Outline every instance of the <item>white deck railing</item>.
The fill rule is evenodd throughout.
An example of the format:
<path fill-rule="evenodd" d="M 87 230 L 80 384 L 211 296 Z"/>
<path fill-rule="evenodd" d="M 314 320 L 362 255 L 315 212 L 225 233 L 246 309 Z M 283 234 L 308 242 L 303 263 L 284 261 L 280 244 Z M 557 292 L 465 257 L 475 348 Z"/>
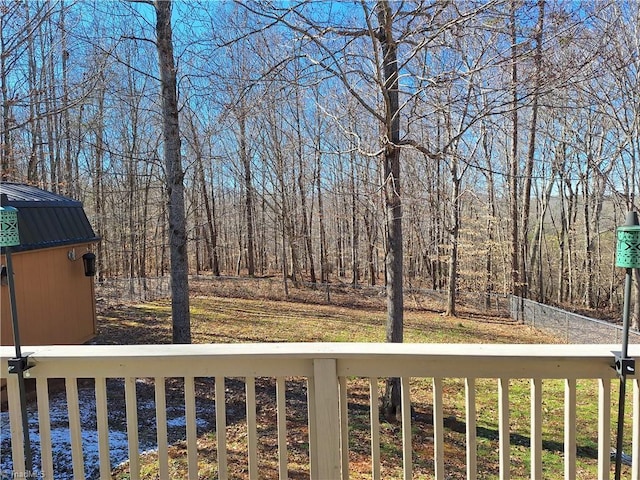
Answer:
<path fill-rule="evenodd" d="M 543 479 L 543 379 L 564 379 L 564 437 L 552 440 L 564 445 L 564 479 L 576 479 L 576 417 L 578 411 L 576 381 L 580 379 L 596 379 L 598 396 L 592 400 L 597 406 L 598 479 L 609 479 L 611 474 L 612 412 L 611 391 L 616 374 L 611 367 L 618 347 L 607 345 L 544 345 L 291 343 L 277 344 L 107 346 L 43 346 L 22 348 L 33 367 L 27 372 L 36 382 L 39 445 L 38 468 L 43 478 L 55 478 L 52 448 L 48 379 L 65 379 L 70 445 L 67 462 L 72 464 L 73 478 L 84 478 L 86 473 L 77 379 L 94 379 L 96 428 L 98 437 L 99 479 L 111 479 L 107 378 L 124 379 L 130 478 L 140 477 L 138 410 L 136 395 L 136 379 L 152 378 L 155 391 L 155 415 L 160 479 L 169 478 L 165 378 L 183 378 L 187 455 L 189 478 L 198 479 L 197 418 L 194 378 L 215 378 L 215 434 L 217 449 L 218 479 L 229 478 L 224 378 L 243 378 L 246 391 L 246 414 L 248 479 L 264 478 L 259 469 L 258 429 L 255 380 L 260 377 L 274 377 L 276 388 L 276 438 L 279 479 L 288 478 L 287 425 L 285 389 L 290 377 L 306 379 L 310 476 L 314 479 L 350 479 L 347 383 L 354 378 L 364 379 L 369 384 L 371 478 L 381 478 L 379 434 L 378 379 L 400 376 L 402 388 L 402 477 L 412 479 L 415 454 L 412 444 L 410 379 L 428 378 L 433 414 L 433 478 L 447 479 L 445 465 L 444 416 L 448 408 L 443 402 L 443 381 L 453 378 L 464 379 L 464 419 L 466 423 L 466 477 L 475 480 L 482 457 L 478 459 L 476 396 L 477 379 L 497 379 L 497 407 L 499 442 L 498 465 L 501 479 L 509 478 L 511 456 L 510 445 L 510 416 L 513 412 L 510 379 L 530 379 L 530 474 L 533 479 Z M 7 360 L 14 354 L 11 347 L 0 347 L 2 376 L 7 379 L 11 435 L 13 471 L 20 473 L 25 469 L 16 375 L 7 375 Z M 640 480 L 640 390 L 637 378 L 630 378 L 634 401 L 627 408 L 632 434 L 632 479 Z M 640 355 L 640 346 L 632 345 L 629 352 L 632 357 Z"/>

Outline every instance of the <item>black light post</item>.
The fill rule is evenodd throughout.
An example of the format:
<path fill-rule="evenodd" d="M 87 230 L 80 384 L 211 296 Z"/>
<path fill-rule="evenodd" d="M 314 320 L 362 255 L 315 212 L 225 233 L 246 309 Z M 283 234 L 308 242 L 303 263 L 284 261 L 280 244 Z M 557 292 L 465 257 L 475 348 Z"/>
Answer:
<path fill-rule="evenodd" d="M 0 206 L 0 246 L 5 248 L 6 263 L 12 322 L 13 337 L 15 349 L 15 358 L 9 359 L 9 373 L 18 375 L 18 380 L 24 447 L 26 474 L 31 474 L 33 470 L 31 446 L 30 442 L 24 373 L 29 367 L 27 357 L 22 356 L 18 321 L 11 251 L 11 247 L 20 245 L 18 226 L 18 209 L 8 206 L 4 207 Z"/>
<path fill-rule="evenodd" d="M 620 480 L 623 442 L 624 418 L 626 391 L 626 375 L 635 373 L 635 360 L 628 357 L 628 345 L 630 306 L 633 270 L 640 267 L 640 227 L 637 212 L 629 212 L 624 226 L 618 227 L 617 231 L 616 266 L 626 269 L 623 306 L 623 332 L 622 347 L 620 355 L 616 356 L 615 367 L 620 379 L 616 448 L 615 471 L 615 480 Z"/>

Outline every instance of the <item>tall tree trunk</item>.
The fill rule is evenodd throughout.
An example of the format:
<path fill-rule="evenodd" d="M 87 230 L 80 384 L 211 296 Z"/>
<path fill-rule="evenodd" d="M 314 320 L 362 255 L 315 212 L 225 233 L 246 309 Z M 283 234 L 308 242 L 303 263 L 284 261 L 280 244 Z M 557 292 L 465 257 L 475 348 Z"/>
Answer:
<path fill-rule="evenodd" d="M 335 181 L 337 185 L 338 196 L 334 199 L 336 215 L 336 264 L 337 274 L 339 278 L 343 278 L 346 274 L 346 263 L 345 259 L 346 241 L 348 229 L 348 223 L 346 216 L 348 210 L 345 190 L 344 186 L 345 184 L 343 162 L 340 154 L 338 154 L 338 163 L 336 173 Z"/>
<path fill-rule="evenodd" d="M 376 243 L 375 233 L 374 216 L 368 207 L 365 213 L 363 219 L 367 241 L 366 254 L 367 252 L 367 258 L 368 284 L 371 286 L 375 286 L 376 282 L 376 269 L 374 259 L 375 241 Z"/>
<path fill-rule="evenodd" d="M 593 294 L 594 284 L 593 259 L 593 245 L 591 227 L 590 210 L 591 194 L 588 187 L 589 183 L 589 168 L 588 166 L 583 178 L 583 210 L 585 253 L 585 275 L 586 273 L 585 284 L 584 301 L 588 308 L 593 308 L 594 304 Z"/>
<path fill-rule="evenodd" d="M 575 253 L 574 249 L 575 241 L 575 217 L 578 211 L 576 194 L 571 184 L 571 180 L 568 176 L 563 176 L 563 187 L 562 192 L 564 208 L 563 212 L 564 216 L 563 233 L 565 253 L 565 265 L 564 272 L 560 274 L 563 287 L 562 294 L 564 301 L 571 303 L 574 299 L 574 275 Z"/>
<path fill-rule="evenodd" d="M 458 173 L 458 165 L 457 154 L 453 153 L 451 161 L 452 163 L 450 168 L 452 185 L 451 200 L 451 206 L 449 231 L 450 255 L 448 276 L 449 280 L 447 292 L 447 304 L 445 314 L 447 316 L 456 316 L 456 295 L 458 270 L 457 266 L 458 262 L 458 247 L 460 224 L 460 187 L 461 179 Z"/>
<path fill-rule="evenodd" d="M 281 231 L 282 237 L 282 249 L 281 253 L 282 257 L 282 274 L 283 286 L 285 298 L 289 298 L 288 273 L 287 246 L 286 221 L 284 214 L 282 216 L 282 227 Z M 284 207 L 285 195 L 283 190 L 281 193 L 281 200 L 283 203 L 283 209 Z"/>
<path fill-rule="evenodd" d="M 5 35 L 2 30 L 6 21 L 4 12 L 0 11 L 0 89 L 2 105 L 2 128 L 0 170 L 0 180 L 6 181 L 11 179 L 15 173 L 15 162 L 12 149 L 11 124 L 11 102 L 9 98 L 8 86 L 7 85 L 9 73 L 6 64 L 6 57 L 4 53 L 7 49 Z"/>
<path fill-rule="evenodd" d="M 54 193 L 60 192 L 60 184 L 59 151 L 58 118 L 55 114 L 58 108 L 57 101 L 58 96 L 56 90 L 54 57 L 52 49 L 46 50 L 42 47 L 43 57 L 43 64 L 47 64 L 48 68 L 44 74 L 48 77 L 46 109 L 47 107 L 47 141 L 49 156 L 50 182 L 50 186 Z M 54 45 L 53 30 L 51 21 L 46 23 L 49 45 Z"/>
<path fill-rule="evenodd" d="M 393 36 L 393 16 L 390 4 L 387 0 L 381 0 L 376 3 L 376 8 L 379 27 L 378 36 L 382 51 L 382 68 L 384 76 L 382 90 L 385 108 L 384 143 L 384 189 L 387 227 L 386 278 L 387 309 L 386 342 L 403 343 L 403 251 L 400 176 L 400 137 L 399 90 L 397 52 L 397 45 Z M 398 378 L 387 379 L 383 408 L 389 414 L 399 415 L 401 404 L 400 382 Z"/>
<path fill-rule="evenodd" d="M 528 256 L 529 235 L 528 235 L 533 168 L 535 159 L 537 127 L 538 107 L 540 93 L 542 69 L 542 46 L 544 22 L 544 12 L 545 0 L 538 0 L 538 18 L 535 36 L 536 46 L 534 58 L 534 85 L 529 133 L 529 140 L 522 196 L 521 239 L 521 249 L 520 258 L 521 264 L 520 271 L 522 287 L 522 295 L 527 297 L 530 286 L 532 272 L 528 271 L 526 263 Z"/>
<path fill-rule="evenodd" d="M 61 38 L 62 62 L 62 96 L 63 124 L 65 141 L 64 154 L 64 169 L 63 177 L 64 185 L 63 192 L 71 197 L 75 196 L 75 188 L 73 170 L 71 139 L 70 110 L 69 103 L 69 91 L 68 68 L 69 52 L 67 49 L 67 35 L 65 27 L 65 6 L 63 1 L 60 5 L 60 29 L 62 33 Z"/>
<path fill-rule="evenodd" d="M 511 0 L 510 17 L 511 51 L 511 87 L 512 103 L 511 107 L 512 123 L 509 180 L 510 218 L 511 262 L 511 275 L 512 291 L 514 295 L 519 296 L 522 294 L 519 267 L 519 245 L 520 239 L 518 233 L 519 208 L 518 175 L 519 168 L 518 155 L 518 94 L 517 45 L 517 37 L 516 20 L 517 0 Z"/>
<path fill-rule="evenodd" d="M 559 261 L 559 265 L 557 273 L 558 284 L 557 285 L 557 293 L 556 302 L 561 305 L 565 298 L 565 286 L 567 257 L 566 252 L 566 212 L 564 206 L 564 199 L 561 199 L 560 226 L 560 230 L 558 235 Z"/>
<path fill-rule="evenodd" d="M 315 180 L 317 190 L 318 204 L 318 217 L 320 240 L 320 265 L 321 269 L 320 278 L 321 283 L 328 283 L 328 270 L 327 247 L 326 232 L 324 216 L 324 210 L 323 197 L 321 183 L 321 168 L 320 135 L 316 139 L 316 157 Z"/>
<path fill-rule="evenodd" d="M 212 190 L 210 199 L 211 203 L 210 211 L 207 212 L 207 222 L 208 222 L 211 240 L 211 252 L 212 258 L 211 263 L 212 272 L 214 276 L 220 276 L 220 263 L 218 251 L 218 235 L 219 237 L 216 209 L 216 200 L 214 192 Z"/>
<path fill-rule="evenodd" d="M 441 166 L 439 160 L 435 165 L 435 183 L 433 191 L 431 195 L 431 210 L 435 212 L 433 221 L 432 236 L 430 243 L 434 246 L 434 252 L 432 256 L 432 289 L 440 291 L 443 286 L 442 259 L 444 255 L 441 246 L 445 244 L 445 241 L 442 227 L 443 223 L 442 203 L 440 199 L 443 194 Z M 440 145 L 440 122 L 438 122 L 438 139 L 437 144 Z M 429 169 L 431 168 L 428 164 L 425 168 Z"/>
<path fill-rule="evenodd" d="M 129 240 L 128 244 L 129 250 L 127 259 L 128 275 L 132 280 L 135 276 L 135 262 L 137 246 L 138 226 L 138 199 L 137 162 L 136 158 L 138 154 L 137 137 L 136 126 L 138 121 L 132 122 L 132 146 L 127 160 L 128 166 L 127 178 L 128 208 L 128 228 Z M 133 281 L 129 284 L 133 289 Z M 134 293 L 132 289 L 131 294 Z"/>
<path fill-rule="evenodd" d="M 29 156 L 27 171 L 27 182 L 36 184 L 38 180 L 38 174 L 37 169 L 39 158 L 38 154 L 41 148 L 39 110 L 38 106 L 39 104 L 40 94 L 37 84 L 37 72 L 34 43 L 34 35 L 29 35 L 27 39 L 28 69 L 29 92 L 29 121 L 31 132 L 31 148 Z M 26 24 L 30 24 L 30 14 L 29 1 L 24 4 L 26 19 Z"/>
<path fill-rule="evenodd" d="M 261 195 L 260 218 L 260 243 L 258 251 L 259 251 L 260 267 L 260 274 L 264 275 L 268 268 L 267 237 L 267 227 L 266 223 L 267 208 L 266 195 Z M 261 175 L 261 191 L 265 192 L 265 184 L 266 180 L 264 175 Z"/>
<path fill-rule="evenodd" d="M 351 205 L 351 254 L 352 276 L 351 282 L 354 287 L 358 285 L 359 277 L 358 246 L 359 248 L 359 232 L 360 228 L 357 215 L 357 189 L 355 175 L 355 149 L 351 148 L 352 155 L 350 169 Z"/>
<path fill-rule="evenodd" d="M 208 241 L 205 242 L 207 249 L 207 254 L 209 261 L 209 266 L 213 275 L 220 276 L 217 254 L 217 234 L 215 214 L 215 205 L 213 202 L 213 198 L 210 200 L 204 172 L 203 149 L 200 139 L 199 133 L 195 125 L 193 112 L 189 116 L 189 124 L 193 139 L 193 146 L 196 158 L 196 176 L 204 206 L 208 233 Z"/>
<path fill-rule="evenodd" d="M 536 284 L 530 286 L 535 286 L 536 296 L 538 302 L 544 302 L 545 295 L 543 281 L 543 272 L 542 249 L 545 216 L 548 209 L 555 182 L 556 170 L 553 166 L 550 179 L 546 186 L 542 197 L 539 201 L 539 217 L 532 238 L 533 243 L 529 255 L 529 262 L 531 274 L 531 278 L 530 282 L 533 284 L 534 273 L 536 280 Z"/>
<path fill-rule="evenodd" d="M 104 212 L 103 177 L 103 168 L 105 148 L 104 147 L 104 132 L 105 128 L 104 115 L 104 105 L 106 89 L 104 72 L 101 72 L 97 94 L 98 110 L 96 114 L 95 126 L 95 146 L 93 175 L 90 176 L 93 183 L 95 218 L 94 220 L 97 234 L 102 238 L 102 241 L 97 243 L 97 254 L 98 280 L 103 281 L 106 273 L 108 276 L 109 270 L 109 266 L 103 245 L 108 241 L 108 229 L 105 228 L 106 221 Z"/>
<path fill-rule="evenodd" d="M 142 235 L 140 240 L 138 277 L 143 279 L 143 283 L 146 291 L 147 263 L 148 253 L 147 249 L 148 243 L 148 216 L 153 175 L 154 164 L 150 164 L 146 166 L 148 170 L 145 179 L 142 201 L 142 216 L 141 220 L 142 228 Z"/>
<path fill-rule="evenodd" d="M 298 159 L 298 167 L 297 184 L 300 195 L 301 215 L 301 233 L 304 243 L 304 250 L 309 263 L 309 271 L 311 283 L 315 285 L 317 281 L 316 277 L 313 252 L 313 245 L 310 230 L 311 223 L 307 205 L 307 195 L 305 186 L 304 165 L 305 165 L 303 148 L 304 144 L 301 121 L 301 102 L 299 97 L 300 93 L 300 89 L 296 87 L 296 128 L 297 144 L 296 151 Z"/>
<path fill-rule="evenodd" d="M 289 202 L 286 206 L 288 212 L 285 217 L 286 219 L 287 235 L 289 243 L 290 263 L 291 268 L 290 275 L 294 286 L 299 287 L 304 279 L 301 266 L 299 238 L 298 222 L 295 217 L 298 211 L 296 190 L 297 176 L 297 166 L 295 162 L 291 162 L 290 175 L 285 181 L 284 170 L 284 157 L 280 157 L 283 159 L 282 165 L 283 169 L 282 182 L 282 192 L 286 193 L 290 186 Z M 302 255 L 304 259 L 304 251 Z"/>
<path fill-rule="evenodd" d="M 255 276 L 255 258 L 254 235 L 254 196 L 252 176 L 251 161 L 247 148 L 246 119 L 245 107 L 243 103 L 238 116 L 239 128 L 239 137 L 240 155 L 244 170 L 245 204 L 245 214 L 247 238 L 247 260 L 248 276 Z"/>
<path fill-rule="evenodd" d="M 154 4 L 157 18 L 156 28 L 161 88 L 164 147 L 164 155 L 169 201 L 169 235 L 171 266 L 172 308 L 173 330 L 173 343 L 191 343 L 189 304 L 188 258 L 187 249 L 186 222 L 184 198 L 183 172 L 181 158 L 176 73 L 173 52 L 171 17 L 172 1 L 155 0 Z"/>
<path fill-rule="evenodd" d="M 491 296 L 494 291 L 493 279 L 494 257 L 494 231 L 497 213 L 495 193 L 495 188 L 494 173 L 491 162 L 492 153 L 489 139 L 488 126 L 486 122 L 481 122 L 482 144 L 484 156 L 487 165 L 487 169 L 485 175 L 487 182 L 487 198 L 488 198 L 486 214 L 487 218 L 486 223 L 487 255 L 485 261 L 485 306 L 488 310 L 491 304 Z"/>
<path fill-rule="evenodd" d="M 135 262 L 137 246 L 138 210 L 138 175 L 139 137 L 138 133 L 140 114 L 140 101 L 133 100 L 129 106 L 130 124 L 124 128 L 122 133 L 123 143 L 127 148 L 123 159 L 126 176 L 126 188 L 127 202 L 124 206 L 123 217 L 127 219 L 128 229 L 121 235 L 129 241 L 123 245 L 129 245 L 124 254 L 123 263 L 130 279 L 129 286 L 131 295 L 134 295 Z M 132 99 L 137 99 L 134 75 L 130 69 L 128 73 L 127 91 Z"/>

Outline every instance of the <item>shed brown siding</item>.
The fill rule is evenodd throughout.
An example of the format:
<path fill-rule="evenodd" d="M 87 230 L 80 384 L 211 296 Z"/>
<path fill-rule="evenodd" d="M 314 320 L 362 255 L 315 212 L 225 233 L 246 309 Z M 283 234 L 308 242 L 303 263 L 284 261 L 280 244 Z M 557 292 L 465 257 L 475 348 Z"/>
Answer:
<path fill-rule="evenodd" d="M 21 345 L 77 344 L 86 342 L 96 335 L 96 308 L 93 278 L 85 276 L 82 255 L 88 251 L 92 244 L 79 244 L 20 252 L 12 254 Z M 1 315 L 0 344 L 5 345 L 13 345 L 13 340 L 8 285 L 3 280 L 1 290 Z M 68 251 L 75 249 L 76 261 L 69 260 Z M 6 266 L 6 260 L 3 254 L 1 263 Z"/>

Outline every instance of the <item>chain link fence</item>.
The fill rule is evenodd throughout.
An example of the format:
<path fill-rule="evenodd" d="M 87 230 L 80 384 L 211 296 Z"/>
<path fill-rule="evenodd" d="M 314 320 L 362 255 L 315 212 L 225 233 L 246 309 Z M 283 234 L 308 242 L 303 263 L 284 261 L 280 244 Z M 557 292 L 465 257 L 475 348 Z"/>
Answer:
<path fill-rule="evenodd" d="M 170 277 L 164 277 L 124 278 L 115 278 L 96 281 L 95 285 L 96 297 L 98 302 L 120 301 L 135 302 L 153 301 L 162 298 L 166 298 L 171 296 Z"/>
<path fill-rule="evenodd" d="M 523 298 L 511 296 L 511 318 L 522 322 L 535 328 L 549 332 L 568 343 L 579 344 L 617 344 L 622 342 L 623 330 L 621 326 L 601 320 L 595 319 Z M 629 330 L 629 343 L 640 343 L 640 331 Z"/>

